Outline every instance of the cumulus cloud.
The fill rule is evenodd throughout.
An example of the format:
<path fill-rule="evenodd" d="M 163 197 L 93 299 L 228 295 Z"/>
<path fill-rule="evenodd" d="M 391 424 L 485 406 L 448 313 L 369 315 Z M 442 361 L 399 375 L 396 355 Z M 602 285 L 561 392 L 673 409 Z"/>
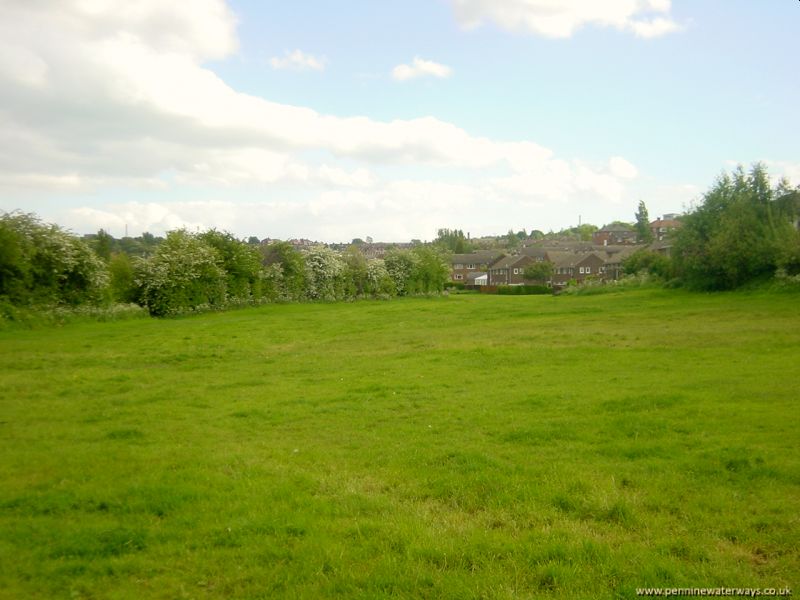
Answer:
<path fill-rule="evenodd" d="M 489 20 L 505 29 L 526 32 L 552 38 L 569 38 L 580 28 L 589 25 L 614 28 L 631 32 L 640 37 L 655 37 L 682 29 L 669 15 L 671 4 L 669 0 L 458 0 L 451 0 L 456 17 L 464 27 L 474 28 Z"/>
<path fill-rule="evenodd" d="M 638 173 L 638 169 L 631 163 L 622 157 L 614 156 L 609 161 L 609 170 L 611 174 L 617 177 L 625 179 L 632 179 L 637 177 Z"/>
<path fill-rule="evenodd" d="M 110 189 L 145 189 L 156 202 L 82 207 L 69 218 L 94 223 L 114 216 L 133 227 L 156 229 L 180 224 L 227 227 L 226 222 L 250 231 L 258 217 L 291 235 L 292 218 L 310 231 L 335 233 L 372 215 L 380 215 L 386 235 L 412 235 L 450 223 L 453 214 L 468 214 L 490 227 L 503 206 L 503 228 L 514 218 L 524 219 L 524 208 L 554 202 L 565 202 L 593 194 L 607 202 L 618 201 L 637 169 L 621 157 L 590 166 L 573 159 L 554 156 L 552 151 L 531 141 L 504 141 L 475 136 L 454 124 L 431 117 L 389 121 L 325 115 L 306 107 L 282 104 L 234 90 L 204 64 L 230 56 L 237 48 L 234 16 L 223 0 L 205 0 L 173 6 L 158 1 L 14 0 L 0 4 L 0 188 L 65 194 Z M 180 189 L 183 199 L 193 191 L 218 188 L 239 198 L 234 204 L 172 203 L 169 195 Z M 450 68 L 417 58 L 406 68 L 418 75 L 445 76 Z M 292 201 L 248 203 L 254 189 L 258 198 L 278 188 Z M 471 186 L 443 184 L 437 178 L 471 180 Z"/>
<path fill-rule="evenodd" d="M 298 49 L 291 52 L 286 51 L 283 57 L 272 57 L 269 62 L 272 67 L 277 70 L 283 69 L 300 70 L 310 70 L 323 71 L 328 60 L 324 57 L 317 57 L 313 55 L 305 53 Z"/>
<path fill-rule="evenodd" d="M 405 81 L 421 77 L 428 76 L 439 78 L 447 78 L 452 74 L 452 70 L 449 66 L 416 57 L 415 57 L 410 65 L 406 64 L 397 65 L 392 72 L 392 77 L 398 81 Z"/>

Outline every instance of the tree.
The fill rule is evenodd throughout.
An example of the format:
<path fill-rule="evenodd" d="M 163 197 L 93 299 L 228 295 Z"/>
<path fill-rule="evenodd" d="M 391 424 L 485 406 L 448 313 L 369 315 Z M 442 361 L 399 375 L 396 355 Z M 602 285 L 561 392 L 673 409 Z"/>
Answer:
<path fill-rule="evenodd" d="M 170 231 L 164 242 L 159 245 L 152 257 L 147 259 L 137 258 L 134 266 L 135 282 L 138 288 L 140 300 L 155 317 L 179 313 L 207 306 L 223 306 L 226 299 L 226 274 L 221 265 L 222 261 L 217 250 L 210 246 L 200 237 L 184 230 Z"/>
<path fill-rule="evenodd" d="M 506 247 L 512 249 L 517 248 L 521 243 L 521 238 L 517 236 L 518 235 L 512 231 L 514 230 L 509 229 L 505 237 Z"/>
<path fill-rule="evenodd" d="M 391 296 L 396 295 L 396 289 L 395 284 L 386 267 L 384 260 L 378 259 L 374 259 L 367 262 L 367 279 L 366 292 L 374 296 L 380 296 L 378 295 Z"/>
<path fill-rule="evenodd" d="M 417 256 L 409 251 L 396 249 L 387 253 L 384 262 L 386 270 L 393 283 L 393 286 L 398 296 L 404 296 L 417 291 L 413 277 L 416 268 Z"/>
<path fill-rule="evenodd" d="M 306 270 L 303 255 L 287 242 L 283 241 L 278 241 L 262 247 L 262 266 L 267 267 L 278 265 L 277 269 L 270 269 L 270 282 L 277 285 L 278 297 L 285 300 L 300 300 L 306 297 Z"/>
<path fill-rule="evenodd" d="M 96 254 L 105 261 L 109 262 L 111 258 L 113 244 L 114 242 L 114 238 L 104 230 L 100 229 L 97 234 L 94 241 L 93 248 Z"/>
<path fill-rule="evenodd" d="M 451 230 L 446 228 L 437 230 L 437 238 L 434 243 L 438 244 L 453 253 L 458 254 L 468 253 L 472 251 L 472 246 L 465 236 L 462 230 L 455 229 Z"/>
<path fill-rule="evenodd" d="M 415 258 L 412 276 L 417 291 L 425 293 L 440 292 L 444 289 L 444 285 L 449 279 L 449 268 L 448 263 L 442 252 L 433 246 L 418 246 L 411 251 Z"/>
<path fill-rule="evenodd" d="M 674 262 L 678 274 L 688 286 L 700 289 L 732 289 L 756 278 L 772 274 L 791 256 L 798 243 L 798 236 L 782 199 L 791 192 L 787 182 L 782 182 L 771 188 L 766 168 L 756 163 L 747 174 L 741 166 L 729 174 L 722 174 L 704 197 L 701 205 L 683 218 L 683 225 L 677 234 L 673 250 Z"/>
<path fill-rule="evenodd" d="M 305 255 L 307 296 L 313 300 L 335 301 L 343 298 L 343 276 L 345 269 L 345 264 L 335 252 L 325 246 L 317 246 L 310 249 Z"/>
<path fill-rule="evenodd" d="M 133 265 L 130 257 L 126 253 L 119 252 L 113 254 L 110 259 L 108 267 L 110 276 L 110 287 L 112 300 L 118 302 L 130 303 L 138 301 L 137 289 L 135 283 Z"/>
<path fill-rule="evenodd" d="M 61 304 L 78 305 L 84 303 L 98 303 L 107 300 L 108 271 L 105 264 L 84 241 L 55 225 L 43 224 L 36 215 L 15 212 L 0 214 L 0 294 L 16 304 Z"/>
<path fill-rule="evenodd" d="M 366 258 L 357 245 L 351 245 L 344 252 L 342 258 L 344 265 L 344 276 L 345 296 L 354 298 L 362 296 L 367 293 L 368 281 L 368 264 Z"/>
<path fill-rule="evenodd" d="M 622 265 L 626 274 L 637 274 L 641 272 L 646 272 L 651 275 L 667 280 L 672 277 L 672 263 L 668 257 L 650 250 L 642 249 L 637 251 L 623 261 Z"/>
<path fill-rule="evenodd" d="M 635 214 L 636 223 L 635 225 L 639 242 L 644 243 L 651 243 L 653 240 L 653 235 L 650 226 L 648 212 L 644 201 L 639 200 L 637 212 Z"/>
<path fill-rule="evenodd" d="M 529 265 L 524 269 L 524 279 L 526 280 L 544 283 L 548 282 L 551 279 L 553 271 L 553 264 L 547 261 L 539 261 L 541 262 L 536 262 Z"/>
<path fill-rule="evenodd" d="M 217 251 L 220 261 L 220 267 L 224 270 L 226 278 L 226 300 L 246 301 L 258 298 L 261 294 L 261 255 L 256 247 L 241 241 L 228 232 L 222 232 L 212 229 L 197 235 L 198 239 Z"/>

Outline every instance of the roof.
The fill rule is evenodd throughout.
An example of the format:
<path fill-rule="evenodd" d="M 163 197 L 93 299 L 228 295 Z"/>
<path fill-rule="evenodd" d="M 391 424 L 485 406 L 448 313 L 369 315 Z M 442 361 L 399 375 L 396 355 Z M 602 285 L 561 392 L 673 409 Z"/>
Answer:
<path fill-rule="evenodd" d="M 597 231 L 599 232 L 635 232 L 634 227 L 630 225 L 616 224 L 612 224 L 610 225 L 606 225 Z"/>
<path fill-rule="evenodd" d="M 649 224 L 650 227 L 667 228 L 676 228 L 681 227 L 682 223 L 681 221 L 672 219 L 659 219 L 654 221 Z"/>
<path fill-rule="evenodd" d="M 490 265 L 490 269 L 505 269 L 510 268 L 514 266 L 520 262 L 524 260 L 531 260 L 531 256 L 521 255 L 512 255 L 510 256 L 504 256 L 495 262 Z"/>
<path fill-rule="evenodd" d="M 523 248 L 520 252 L 520 254 L 528 256 L 535 258 L 545 258 L 547 251 L 544 247 L 539 246 L 537 247 L 529 247 Z"/>
<path fill-rule="evenodd" d="M 466 277 L 467 281 L 474 281 L 479 278 L 483 278 L 487 277 L 487 273 L 483 272 L 470 272 L 472 273 L 468 273 Z"/>
<path fill-rule="evenodd" d="M 557 267 L 573 267 L 579 259 L 583 257 L 582 255 L 571 252 L 555 251 L 547 251 L 547 259 Z"/>
<path fill-rule="evenodd" d="M 604 259 L 607 264 L 613 264 L 620 263 L 636 252 L 643 248 L 640 246 L 629 246 L 625 247 L 615 246 L 612 250 L 607 249 L 612 247 L 603 248 L 605 254 Z"/>
<path fill-rule="evenodd" d="M 475 251 L 477 252 L 462 254 L 451 254 L 451 264 L 478 263 L 490 263 L 502 255 L 502 253 L 495 251 Z"/>

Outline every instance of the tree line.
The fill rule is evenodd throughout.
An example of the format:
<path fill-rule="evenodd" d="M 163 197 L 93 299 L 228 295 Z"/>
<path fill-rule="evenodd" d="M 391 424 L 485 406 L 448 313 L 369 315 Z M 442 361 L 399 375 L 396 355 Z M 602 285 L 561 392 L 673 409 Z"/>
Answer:
<path fill-rule="evenodd" d="M 646 271 L 664 280 L 671 280 L 674 284 L 697 290 L 731 290 L 752 282 L 778 277 L 794 277 L 800 274 L 800 189 L 793 188 L 785 178 L 773 186 L 763 164 L 754 164 L 748 172 L 740 166 L 730 173 L 721 174 L 696 207 L 680 218 L 683 226 L 673 235 L 671 258 L 643 249 L 624 262 L 625 272 L 632 273 Z M 646 207 L 640 202 L 637 223 L 646 220 Z"/>
<path fill-rule="evenodd" d="M 199 310 L 268 302 L 297 301 L 333 301 L 442 292 L 449 275 L 449 268 L 441 248 L 422 245 L 409 250 L 390 250 L 383 259 L 367 259 L 357 247 L 351 247 L 341 254 L 321 245 L 300 251 L 286 241 L 257 245 L 240 240 L 229 233 L 213 230 L 197 233 L 181 230 L 170 231 L 163 240 L 147 234 L 138 240 L 116 240 L 102 231 L 88 242 L 55 225 L 43 223 L 36 215 L 15 212 L 0 214 L 0 301 L 19 306 L 76 306 L 87 304 L 137 303 L 156 317 Z"/>
<path fill-rule="evenodd" d="M 410 250 L 390 249 L 383 259 L 367 259 L 356 244 L 339 253 L 321 245 L 300 251 L 286 241 L 260 245 L 214 229 L 196 234 L 185 230 L 170 231 L 164 239 L 145 234 L 139 238 L 117 240 L 102 230 L 88 241 L 30 214 L 16 212 L 0 214 L 0 305 L 44 307 L 137 303 L 156 316 L 237 305 L 293 301 L 332 301 L 441 292 L 449 278 L 448 253 L 468 250 L 470 241 L 461 230 L 441 229 L 435 244 L 417 246 Z M 695 208 L 681 218 L 683 225 L 674 236 L 671 258 L 644 249 L 631 256 L 624 264 L 627 273 L 645 272 L 678 285 L 701 290 L 727 290 L 777 274 L 800 278 L 800 191 L 784 180 L 773 186 L 764 165 L 756 164 L 747 173 L 742 167 L 720 176 Z M 640 201 L 636 224 L 643 229 L 647 219 L 646 207 Z M 532 269 L 525 277 L 545 281 L 550 273 Z"/>

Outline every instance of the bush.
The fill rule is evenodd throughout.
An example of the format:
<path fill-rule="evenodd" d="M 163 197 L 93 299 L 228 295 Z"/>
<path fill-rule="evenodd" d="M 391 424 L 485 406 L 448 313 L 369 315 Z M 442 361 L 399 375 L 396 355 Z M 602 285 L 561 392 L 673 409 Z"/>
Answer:
<path fill-rule="evenodd" d="M 13 304 L 45 305 L 64 304 L 75 306 L 82 303 L 98 304 L 106 300 L 109 277 L 105 264 L 86 243 L 57 226 L 44 224 L 33 215 L 16 212 L 0 215 L 0 296 L 4 296 Z"/>
<path fill-rule="evenodd" d="M 496 293 L 500 295 L 541 295 L 552 294 L 553 290 L 547 286 L 543 285 L 519 285 L 513 286 L 503 285 L 501 286 L 497 286 Z"/>
<path fill-rule="evenodd" d="M 159 245 L 154 255 L 148 259 L 137 259 L 135 266 L 135 282 L 138 288 L 140 300 L 155 317 L 182 313 L 205 308 L 219 307 L 224 305 L 226 298 L 226 273 L 220 265 L 222 261 L 217 251 L 205 243 L 200 237 L 183 230 L 169 232 L 165 241 Z"/>
<path fill-rule="evenodd" d="M 770 276 L 779 267 L 791 269 L 800 255 L 798 237 L 791 223 L 800 209 L 797 190 L 791 191 L 785 181 L 772 189 L 765 167 L 757 164 L 747 173 L 740 167 L 730 175 L 722 175 L 704 196 L 702 205 L 685 217 L 683 227 L 679 230 L 673 252 L 677 273 L 690 287 L 708 290 L 732 289 L 764 276 Z"/>
<path fill-rule="evenodd" d="M 626 274 L 636 274 L 643 271 L 653 276 L 661 278 L 668 281 L 672 275 L 672 264 L 669 258 L 661 254 L 645 249 L 637 251 L 623 261 L 623 267 Z"/>

